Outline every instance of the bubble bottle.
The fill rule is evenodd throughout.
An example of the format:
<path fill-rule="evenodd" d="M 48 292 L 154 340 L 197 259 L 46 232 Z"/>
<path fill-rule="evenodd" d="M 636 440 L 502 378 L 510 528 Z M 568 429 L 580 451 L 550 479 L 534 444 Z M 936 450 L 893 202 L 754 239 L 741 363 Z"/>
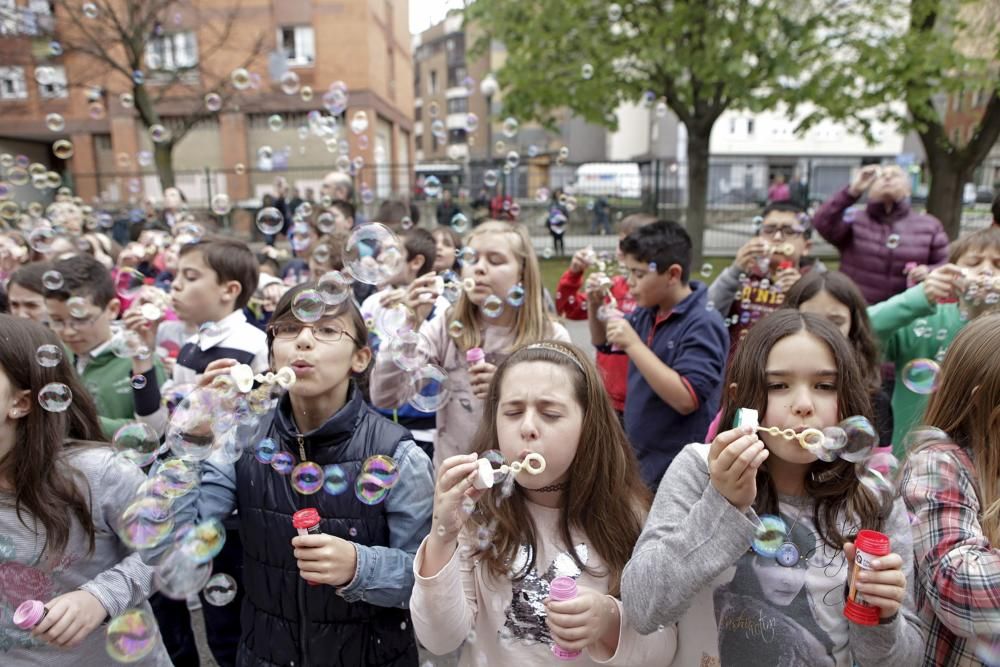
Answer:
<path fill-rule="evenodd" d="M 890 553 L 890 541 L 888 536 L 880 532 L 869 530 L 861 530 L 855 540 L 856 553 L 855 562 L 850 574 L 850 586 L 844 609 L 844 616 L 849 620 L 857 624 L 871 626 L 879 624 L 880 610 L 865 601 L 862 594 L 857 590 L 856 583 L 858 577 L 863 570 L 873 570 L 872 561 L 878 558 L 886 556 Z"/>
<path fill-rule="evenodd" d="M 19 628 L 23 630 L 30 631 L 40 623 L 48 613 L 48 610 L 41 601 L 35 600 L 28 600 L 18 606 L 13 616 L 13 623 Z"/>
<path fill-rule="evenodd" d="M 469 349 L 466 353 L 466 359 L 469 366 L 472 366 L 485 360 L 485 354 L 483 348 L 475 347 Z"/>
<path fill-rule="evenodd" d="M 297 511 L 293 514 L 292 519 L 293 526 L 297 531 L 298 535 L 302 536 L 311 535 L 317 535 L 322 533 L 319 526 L 321 518 L 318 512 L 315 508 L 308 508 Z M 311 581 L 306 582 L 311 586 L 317 586 L 319 583 Z"/>
<path fill-rule="evenodd" d="M 561 576 L 553 579 L 550 584 L 550 591 L 549 596 L 552 601 L 567 601 L 577 598 L 577 583 L 572 577 Z M 567 650 L 554 643 L 551 650 L 554 655 L 562 661 L 574 660 L 580 655 L 580 651 L 575 651 Z"/>

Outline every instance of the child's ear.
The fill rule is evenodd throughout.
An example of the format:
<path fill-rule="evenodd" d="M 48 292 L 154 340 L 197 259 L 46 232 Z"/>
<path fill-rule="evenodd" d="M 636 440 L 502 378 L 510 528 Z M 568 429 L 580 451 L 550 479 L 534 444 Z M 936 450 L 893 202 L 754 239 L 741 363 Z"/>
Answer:
<path fill-rule="evenodd" d="M 12 403 L 8 413 L 10 418 L 15 419 L 23 417 L 31 411 L 34 402 L 30 390 L 22 390 L 17 394 L 17 398 Z"/>
<path fill-rule="evenodd" d="M 352 372 L 356 374 L 361 374 L 366 370 L 372 359 L 372 350 L 367 346 L 359 349 L 356 349 L 352 356 L 352 365 L 351 363 Z"/>
<path fill-rule="evenodd" d="M 242 286 L 240 282 L 235 280 L 231 280 L 224 283 L 223 299 L 228 302 L 235 303 L 242 291 Z"/>
<path fill-rule="evenodd" d="M 112 298 L 108 303 L 106 307 L 107 311 L 111 317 L 109 318 L 112 320 L 116 319 L 120 312 L 121 308 L 121 301 L 117 298 Z"/>
<path fill-rule="evenodd" d="M 803 256 L 809 255 L 813 245 L 812 239 L 805 239 L 803 250 L 801 254 Z"/>
<path fill-rule="evenodd" d="M 736 398 L 736 392 L 738 387 L 737 383 L 733 382 L 727 388 L 729 400 L 734 402 Z"/>

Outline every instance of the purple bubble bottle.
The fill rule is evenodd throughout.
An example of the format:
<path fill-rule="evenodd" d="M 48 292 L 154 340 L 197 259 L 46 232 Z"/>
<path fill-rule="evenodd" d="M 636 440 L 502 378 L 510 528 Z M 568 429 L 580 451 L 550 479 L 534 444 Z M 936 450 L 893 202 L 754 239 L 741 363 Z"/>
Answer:
<path fill-rule="evenodd" d="M 552 601 L 566 601 L 574 599 L 577 595 L 577 585 L 575 580 L 569 577 L 561 576 L 551 580 L 549 596 Z M 554 643 L 552 647 L 552 653 L 558 658 L 565 661 L 574 660 L 580 655 L 580 651 L 574 651 L 565 649 Z"/>

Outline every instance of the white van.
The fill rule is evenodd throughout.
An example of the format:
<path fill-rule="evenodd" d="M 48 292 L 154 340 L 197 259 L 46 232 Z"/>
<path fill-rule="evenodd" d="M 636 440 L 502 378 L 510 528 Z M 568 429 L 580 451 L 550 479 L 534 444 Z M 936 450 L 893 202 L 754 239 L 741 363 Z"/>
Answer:
<path fill-rule="evenodd" d="M 575 182 L 571 191 L 577 196 L 600 196 L 631 199 L 637 199 L 641 197 L 641 175 L 638 163 L 587 163 L 582 165 L 577 169 Z"/>

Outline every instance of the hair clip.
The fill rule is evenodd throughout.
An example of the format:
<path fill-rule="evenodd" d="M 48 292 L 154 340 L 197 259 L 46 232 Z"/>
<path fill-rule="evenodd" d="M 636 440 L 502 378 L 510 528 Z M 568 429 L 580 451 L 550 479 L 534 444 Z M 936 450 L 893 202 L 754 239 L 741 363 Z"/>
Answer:
<path fill-rule="evenodd" d="M 530 350 L 533 349 L 542 349 L 555 352 L 569 359 L 581 372 L 585 374 L 584 368 L 577 358 L 560 346 L 552 343 L 544 342 L 537 342 L 529 345 L 522 349 Z"/>

